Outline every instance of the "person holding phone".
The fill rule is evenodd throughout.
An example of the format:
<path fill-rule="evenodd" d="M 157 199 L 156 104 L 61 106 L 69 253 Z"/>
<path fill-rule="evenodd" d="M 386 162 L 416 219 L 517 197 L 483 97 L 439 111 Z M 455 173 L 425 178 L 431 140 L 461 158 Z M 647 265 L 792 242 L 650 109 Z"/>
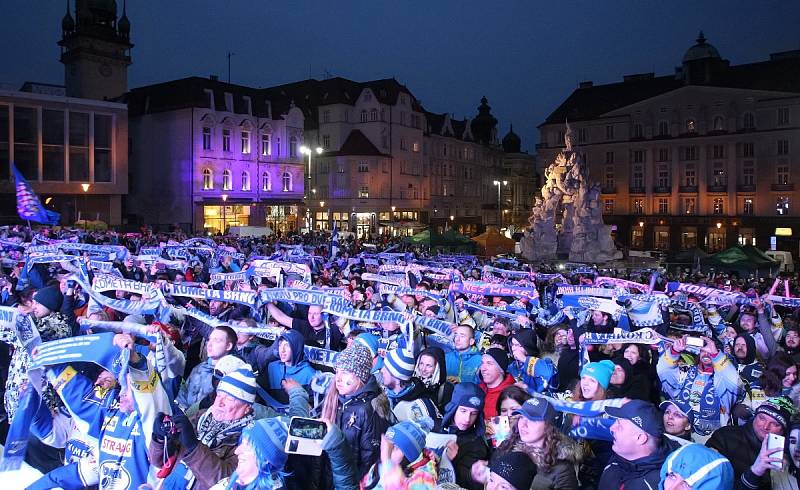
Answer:
<path fill-rule="evenodd" d="M 753 420 L 742 426 L 727 426 L 716 429 L 705 445 L 716 450 L 730 461 L 733 466 L 735 479 L 744 488 L 770 488 L 769 471 L 777 468 L 772 465 L 783 464 L 784 447 L 772 448 L 768 447 L 769 434 L 785 436 L 791 419 L 796 410 L 791 401 L 785 397 L 775 397 L 766 401 L 757 408 Z"/>

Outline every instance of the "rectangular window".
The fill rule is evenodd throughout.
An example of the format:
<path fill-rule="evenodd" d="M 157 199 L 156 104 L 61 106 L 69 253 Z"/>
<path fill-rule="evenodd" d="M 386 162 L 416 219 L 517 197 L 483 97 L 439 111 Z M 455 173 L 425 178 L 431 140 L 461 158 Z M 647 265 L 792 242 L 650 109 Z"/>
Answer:
<path fill-rule="evenodd" d="M 606 166 L 605 169 L 604 182 L 604 186 L 607 190 L 611 190 L 615 188 L 615 174 L 613 166 Z"/>
<path fill-rule="evenodd" d="M 586 128 L 579 128 L 578 131 L 578 143 L 584 143 L 588 141 L 588 129 Z"/>
<path fill-rule="evenodd" d="M 635 163 L 644 163 L 645 161 L 645 152 L 642 150 L 636 150 L 632 151 L 632 161 Z"/>
<path fill-rule="evenodd" d="M 42 179 L 46 181 L 65 181 L 64 154 L 64 112 L 56 110 L 43 110 L 42 117 L 43 173 Z"/>
<path fill-rule="evenodd" d="M 659 198 L 658 201 L 658 213 L 664 215 L 669 214 L 669 202 L 668 198 Z"/>
<path fill-rule="evenodd" d="M 420 150 L 420 145 L 418 142 L 414 142 L 412 145 L 412 151 L 415 152 L 419 152 Z"/>
<path fill-rule="evenodd" d="M 323 113 L 323 123 L 329 123 L 330 121 L 330 111 L 328 110 L 324 110 Z"/>
<path fill-rule="evenodd" d="M 657 161 L 662 162 L 666 162 L 670 160 L 670 150 L 667 148 L 661 148 L 659 149 L 658 150 L 658 157 Z"/>
<path fill-rule="evenodd" d="M 38 134 L 37 110 L 35 108 L 21 107 L 17 106 L 14 110 L 14 145 L 15 163 L 17 168 L 27 180 L 39 181 L 38 168 L 38 158 L 37 154 Z M 87 168 L 87 180 L 88 178 L 88 166 Z"/>
<path fill-rule="evenodd" d="M 693 229 L 685 229 L 681 234 L 681 247 L 683 250 L 693 248 L 697 246 L 697 232 Z"/>
<path fill-rule="evenodd" d="M 696 212 L 696 198 L 683 198 L 683 209 L 685 214 L 690 215 L 694 215 Z"/>
<path fill-rule="evenodd" d="M 655 237 L 654 244 L 655 248 L 659 250 L 669 250 L 669 231 L 665 230 L 658 230 L 653 234 L 655 234 L 654 239 Z"/>
<path fill-rule="evenodd" d="M 270 143 L 270 135 L 268 134 L 262 134 L 261 139 L 261 155 L 264 156 L 269 156 L 271 152 Z"/>
<path fill-rule="evenodd" d="M 613 164 L 615 159 L 614 156 L 614 152 L 612 151 L 610 151 L 605 153 L 605 163 L 608 164 Z"/>
<path fill-rule="evenodd" d="M 211 148 L 211 128 L 209 127 L 203 127 L 202 132 L 202 146 L 204 150 L 210 150 Z"/>
<path fill-rule="evenodd" d="M 640 189 L 644 187 L 644 169 L 642 165 L 634 165 L 631 178 L 631 185 L 632 187 Z"/>
<path fill-rule="evenodd" d="M 750 158 L 754 157 L 754 143 L 750 142 L 751 143 L 743 143 L 741 149 L 742 147 L 742 154 L 741 156 L 746 158 Z"/>
<path fill-rule="evenodd" d="M 781 216 L 788 215 L 790 206 L 790 196 L 778 196 L 776 199 L 776 214 Z"/>
<path fill-rule="evenodd" d="M 755 175 L 754 162 L 752 161 L 744 161 L 742 168 L 742 184 L 750 186 L 755 185 L 755 180 L 754 173 Z"/>
<path fill-rule="evenodd" d="M 669 168 L 665 165 L 658 165 L 657 184 L 658 187 L 663 188 L 670 187 L 670 177 Z"/>
<path fill-rule="evenodd" d="M 684 174 L 684 185 L 689 186 L 697 186 L 696 175 L 696 169 L 694 164 L 686 164 Z"/>
<path fill-rule="evenodd" d="M 359 189 L 359 198 L 360 198 L 364 199 L 369 198 L 369 187 L 365 185 L 361 185 Z"/>
<path fill-rule="evenodd" d="M 358 172 L 363 173 L 369 172 L 369 167 L 368 162 L 364 161 L 360 161 L 358 167 Z"/>
<path fill-rule="evenodd" d="M 690 146 L 686 147 L 681 147 L 681 159 L 688 161 L 698 160 L 698 152 L 696 146 Z"/>
<path fill-rule="evenodd" d="M 712 186 L 723 186 L 727 184 L 727 181 L 723 162 L 713 162 L 712 167 Z"/>
<path fill-rule="evenodd" d="M 89 182 L 89 114 L 83 113 L 69 112 L 69 142 L 70 146 L 69 167 L 69 180 L 75 182 Z"/>
<path fill-rule="evenodd" d="M 642 249 L 644 246 L 644 231 L 642 227 L 636 226 L 632 228 L 631 239 L 631 248 L 636 249 Z"/>
<path fill-rule="evenodd" d="M 660 137 L 666 137 L 670 136 L 670 126 L 668 121 L 660 121 L 658 127 L 658 133 Z"/>
<path fill-rule="evenodd" d="M 714 198 L 713 201 L 713 205 L 712 214 L 716 215 L 720 215 L 724 214 L 724 200 L 721 198 Z"/>
<path fill-rule="evenodd" d="M 777 141 L 777 154 L 780 155 L 788 155 L 789 153 L 789 140 L 785 139 L 782 139 Z"/>
<path fill-rule="evenodd" d="M 612 214 L 614 213 L 614 209 L 615 201 L 614 199 L 604 199 L 604 203 L 603 212 L 605 214 Z"/>
<path fill-rule="evenodd" d="M 609 140 L 613 140 L 614 138 L 614 126 L 612 125 L 607 125 L 606 128 L 606 139 Z"/>
<path fill-rule="evenodd" d="M 642 124 L 637 123 L 633 125 L 632 137 L 637 139 L 642 138 L 644 137 L 644 133 Z"/>
<path fill-rule="evenodd" d="M 250 139 L 250 131 L 241 131 L 241 154 L 250 154 L 251 150 Z"/>
<path fill-rule="evenodd" d="M 782 107 L 777 109 L 777 124 L 782 126 L 790 124 L 790 112 L 788 107 Z"/>
<path fill-rule="evenodd" d="M 754 214 L 754 199 L 752 198 L 746 198 L 743 200 L 742 213 L 746 215 L 750 215 Z"/>
<path fill-rule="evenodd" d="M 725 146 L 723 145 L 712 145 L 712 158 L 725 158 Z"/>
<path fill-rule="evenodd" d="M 642 199 L 634 199 L 633 202 L 633 214 L 644 214 L 644 200 Z"/>
<path fill-rule="evenodd" d="M 789 184 L 789 165 L 778 165 L 776 168 L 776 175 L 777 179 L 776 183 L 780 185 L 785 185 Z"/>
<path fill-rule="evenodd" d="M 404 137 L 401 137 L 400 140 L 400 149 L 403 150 L 407 150 L 407 143 Z"/>
<path fill-rule="evenodd" d="M 331 145 L 330 139 L 330 135 L 323 135 L 322 142 L 322 146 L 324 150 L 330 149 L 330 143 Z"/>
<path fill-rule="evenodd" d="M 112 182 L 112 164 L 111 160 L 112 132 L 112 116 L 95 114 L 94 119 L 94 182 Z"/>
<path fill-rule="evenodd" d="M 230 145 L 231 133 L 229 129 L 223 129 L 222 136 L 222 148 L 224 152 L 230 152 Z"/>

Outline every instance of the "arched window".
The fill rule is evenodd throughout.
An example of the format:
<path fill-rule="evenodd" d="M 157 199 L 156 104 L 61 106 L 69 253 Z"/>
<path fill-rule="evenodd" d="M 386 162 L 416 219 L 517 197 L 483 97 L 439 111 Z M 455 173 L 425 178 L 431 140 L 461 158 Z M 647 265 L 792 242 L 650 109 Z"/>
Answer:
<path fill-rule="evenodd" d="M 265 191 L 271 191 L 271 183 L 269 174 L 265 171 L 262 175 L 262 190 Z"/>
<path fill-rule="evenodd" d="M 226 169 L 223 173 L 223 183 L 222 181 L 223 190 L 231 190 L 232 188 L 232 178 L 231 171 Z"/>
<path fill-rule="evenodd" d="M 245 171 L 243 171 L 241 175 L 241 190 L 244 191 L 249 191 L 250 189 L 250 177 L 249 172 Z"/>
<path fill-rule="evenodd" d="M 297 156 L 297 138 L 293 135 L 290 139 L 289 152 L 289 156 L 293 158 Z"/>
<path fill-rule="evenodd" d="M 203 190 L 209 190 L 213 189 L 213 174 L 211 168 L 206 168 L 202 170 L 203 178 Z"/>
<path fill-rule="evenodd" d="M 290 192 L 292 189 L 292 185 L 291 176 L 289 172 L 284 172 L 282 176 L 282 191 L 285 192 Z"/>
<path fill-rule="evenodd" d="M 713 127 L 714 131 L 724 131 L 725 127 L 724 128 L 725 123 L 724 118 L 721 116 L 715 116 L 713 120 Z"/>

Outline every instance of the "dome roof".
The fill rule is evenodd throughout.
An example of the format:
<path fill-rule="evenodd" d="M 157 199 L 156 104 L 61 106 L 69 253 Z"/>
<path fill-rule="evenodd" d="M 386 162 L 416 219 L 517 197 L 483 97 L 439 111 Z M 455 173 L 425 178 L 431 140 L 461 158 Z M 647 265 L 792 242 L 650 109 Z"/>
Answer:
<path fill-rule="evenodd" d="M 698 37 L 696 40 L 696 44 L 689 48 L 686 52 L 681 63 L 685 63 L 697 60 L 708 59 L 722 59 L 716 48 L 712 45 L 707 43 L 702 31 L 701 30 Z"/>
<path fill-rule="evenodd" d="M 520 153 L 521 149 L 521 138 L 517 134 L 513 132 L 513 125 L 510 125 L 509 132 L 503 137 L 502 141 L 502 145 L 505 152 L 510 153 Z"/>

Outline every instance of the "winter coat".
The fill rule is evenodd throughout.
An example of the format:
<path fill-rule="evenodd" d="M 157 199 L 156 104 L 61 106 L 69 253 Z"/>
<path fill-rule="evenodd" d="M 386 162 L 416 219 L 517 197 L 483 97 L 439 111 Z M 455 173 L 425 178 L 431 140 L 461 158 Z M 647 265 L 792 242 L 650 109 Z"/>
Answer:
<path fill-rule="evenodd" d="M 678 445 L 670 440 L 665 438 L 654 453 L 648 456 L 631 461 L 613 453 L 600 479 L 599 484 L 600 489 L 651 490 L 659 487 L 661 467 L 669 454 Z"/>
<path fill-rule="evenodd" d="M 626 358 L 622 357 L 617 357 L 613 362 L 617 365 L 621 366 L 625 373 L 625 382 L 619 385 L 610 384 L 607 393 L 607 399 L 620 398 L 625 398 L 638 399 L 646 401 L 650 400 L 650 381 L 646 374 L 634 374 L 634 368 Z M 637 366 L 641 364 L 637 362 Z"/>
<path fill-rule="evenodd" d="M 435 379 L 425 381 L 421 379 L 419 381 L 425 385 L 426 393 L 432 400 L 440 412 L 444 413 L 445 407 L 450 400 L 454 389 L 454 384 L 447 380 L 446 360 L 444 351 L 438 347 L 429 347 L 421 351 L 417 358 L 418 359 L 423 355 L 427 355 L 436 359 L 437 365 L 437 369 L 434 375 Z"/>
<path fill-rule="evenodd" d="M 515 379 L 510 375 L 508 373 L 499 385 L 493 388 L 489 388 L 482 380 L 479 385 L 486 395 L 484 409 L 484 418 L 489 419 L 498 415 L 497 406 L 497 401 L 502 391 L 507 387 L 515 384 Z"/>
<path fill-rule="evenodd" d="M 212 383 L 214 369 L 210 358 L 194 367 L 189 376 L 181 387 L 176 402 L 185 409 L 199 402 L 214 390 Z"/>
<path fill-rule="evenodd" d="M 382 394 L 375 378 L 371 377 L 368 383 L 352 395 L 340 396 L 336 424 L 342 431 L 347 444 L 351 448 L 356 477 L 359 478 L 365 474 L 369 468 L 379 460 L 381 435 L 386 431 L 391 424 L 392 415 L 386 396 Z"/>
<path fill-rule="evenodd" d="M 531 485 L 531 490 L 549 490 L 554 489 L 577 490 L 578 484 L 576 466 L 583 461 L 583 447 L 565 435 L 559 433 L 556 445 L 556 461 L 550 468 L 536 463 L 537 459 L 529 447 L 520 441 L 514 446 L 513 450 L 530 454 L 533 464 L 537 464 L 537 473 Z M 499 455 L 499 450 L 493 456 Z"/>
<path fill-rule="evenodd" d="M 754 463 L 760 451 L 762 443 L 757 438 L 752 426 L 752 421 L 742 426 L 727 426 L 717 429 L 706 442 L 706 446 L 716 450 L 730 461 L 733 467 L 735 480 L 734 488 L 759 488 L 766 489 L 770 488 L 769 472 L 763 477 L 758 477 L 750 470 L 750 466 Z M 746 480 L 750 485 L 744 483 Z"/>
<path fill-rule="evenodd" d="M 520 381 L 526 384 L 529 392 L 544 393 L 548 393 L 557 389 L 558 379 L 556 369 L 550 359 L 530 356 L 523 362 L 515 360 L 509 365 L 509 373 L 516 381 Z"/>
<path fill-rule="evenodd" d="M 474 462 L 481 460 L 488 460 L 489 456 L 489 447 L 481 431 L 475 430 L 474 426 L 466 431 L 461 431 L 454 425 L 452 425 L 442 432 L 457 435 L 456 442 L 458 446 L 458 452 L 456 457 L 452 462 L 455 472 L 456 482 L 463 488 L 470 490 L 483 490 L 483 485 L 474 481 L 471 475 L 471 469 Z"/>
<path fill-rule="evenodd" d="M 328 457 L 333 480 L 333 488 L 340 490 L 356 490 L 360 487 L 358 483 L 359 479 L 355 468 L 351 446 L 347 443 L 341 430 L 338 426 L 333 425 L 322 441 L 322 447 Z"/>
<path fill-rule="evenodd" d="M 416 378 L 412 378 L 409 384 L 399 392 L 395 393 L 388 390 L 386 394 L 394 416 L 397 422 L 401 422 L 409 420 L 416 421 L 428 416 L 434 421 L 434 428 L 441 427 L 442 416 L 431 398 L 428 394 L 426 388 L 422 382 Z"/>
<path fill-rule="evenodd" d="M 288 397 L 283 390 L 281 384 L 284 379 L 290 378 L 294 380 L 304 387 L 309 387 L 312 379 L 318 372 L 306 361 L 302 333 L 290 330 L 281 334 L 277 342 L 285 341 L 290 344 L 292 352 L 292 365 L 287 365 L 279 360 L 274 361 L 269 364 L 267 369 L 268 379 L 268 394 L 283 404 L 288 401 Z"/>
<path fill-rule="evenodd" d="M 465 381 L 478 383 L 478 372 L 482 359 L 482 353 L 474 346 L 463 352 L 452 351 L 445 354 L 447 375 L 450 378 L 457 378 L 457 382 Z"/>

